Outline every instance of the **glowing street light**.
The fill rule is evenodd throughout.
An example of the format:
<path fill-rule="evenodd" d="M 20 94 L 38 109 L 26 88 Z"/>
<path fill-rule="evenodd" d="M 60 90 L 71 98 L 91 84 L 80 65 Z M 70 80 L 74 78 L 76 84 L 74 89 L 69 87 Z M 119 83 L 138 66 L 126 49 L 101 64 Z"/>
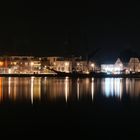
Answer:
<path fill-rule="evenodd" d="M 10 75 L 11 73 L 11 69 L 9 67 L 8 72 Z"/>
<path fill-rule="evenodd" d="M 91 64 L 92 70 L 93 72 L 95 65 L 94 63 L 93 63 Z"/>
<path fill-rule="evenodd" d="M 91 65 L 91 66 L 93 69 L 95 65 L 94 64 L 93 62 Z"/>
<path fill-rule="evenodd" d="M 68 66 L 70 64 L 67 62 L 65 62 L 65 66 Z"/>
<path fill-rule="evenodd" d="M 31 66 L 35 65 L 34 64 L 34 62 L 31 62 Z"/>

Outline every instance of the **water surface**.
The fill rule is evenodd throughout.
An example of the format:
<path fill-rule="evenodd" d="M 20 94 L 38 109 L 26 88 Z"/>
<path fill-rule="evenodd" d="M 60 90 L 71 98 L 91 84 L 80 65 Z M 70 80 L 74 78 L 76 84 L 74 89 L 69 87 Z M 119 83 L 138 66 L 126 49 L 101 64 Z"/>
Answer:
<path fill-rule="evenodd" d="M 91 78 L 77 78 L 73 79 L 68 77 L 62 78 L 48 77 L 42 78 L 30 77 L 32 78 L 10 77 L 6 78 L 1 76 L 0 81 L 0 115 L 1 133 L 8 135 L 9 133 L 16 134 L 26 135 L 35 136 L 42 136 L 48 138 L 48 135 L 52 137 L 56 135 L 63 138 L 70 137 L 72 138 L 77 136 L 79 138 L 85 136 L 86 139 L 89 136 L 95 138 L 95 136 L 99 139 L 100 136 L 109 137 L 112 135 L 119 138 L 120 135 L 130 136 L 135 135 L 139 133 L 140 127 L 140 86 L 140 79 L 136 79 L 108 78 L 99 79 Z"/>
<path fill-rule="evenodd" d="M 15 102 L 25 101 L 29 102 L 33 104 L 37 101 L 42 102 L 53 101 L 57 101 L 61 100 L 67 102 L 65 103 L 72 101 L 76 101 L 88 98 L 89 100 L 94 101 L 96 98 L 96 96 L 102 96 L 105 98 L 113 97 L 120 100 L 121 101 L 123 95 L 125 95 L 129 96 L 133 99 L 134 98 L 138 98 L 140 95 L 140 79 L 133 79 L 111 78 L 98 79 L 90 78 L 85 78 L 81 79 L 77 78 L 78 79 L 64 78 L 37 78 L 33 77 L 29 78 L 20 78 L 11 77 L 7 78 L 0 78 L 0 102 L 10 101 Z"/>

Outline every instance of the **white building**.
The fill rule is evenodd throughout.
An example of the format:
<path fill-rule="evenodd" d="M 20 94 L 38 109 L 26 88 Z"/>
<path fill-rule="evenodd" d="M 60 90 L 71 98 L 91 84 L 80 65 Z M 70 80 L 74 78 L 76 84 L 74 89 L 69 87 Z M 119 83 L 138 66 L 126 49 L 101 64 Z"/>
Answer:
<path fill-rule="evenodd" d="M 114 72 L 117 74 L 119 74 L 123 71 L 124 67 L 124 66 L 121 60 L 120 59 L 119 57 L 115 63 L 114 68 Z"/>
<path fill-rule="evenodd" d="M 128 65 L 128 71 L 131 72 L 140 72 L 140 62 L 138 58 L 130 58 Z"/>
<path fill-rule="evenodd" d="M 120 74 L 123 70 L 123 64 L 119 58 L 118 58 L 116 62 L 114 63 L 116 64 L 102 64 L 101 67 L 101 72 L 104 72 L 110 74 Z"/>
<path fill-rule="evenodd" d="M 112 64 L 101 64 L 101 72 L 104 72 L 109 74 L 114 72 L 114 65 Z"/>

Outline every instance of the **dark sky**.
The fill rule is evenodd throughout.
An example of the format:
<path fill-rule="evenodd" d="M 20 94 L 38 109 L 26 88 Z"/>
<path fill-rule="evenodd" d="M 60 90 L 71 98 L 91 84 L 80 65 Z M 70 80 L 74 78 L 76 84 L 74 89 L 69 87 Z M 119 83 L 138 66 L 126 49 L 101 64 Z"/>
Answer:
<path fill-rule="evenodd" d="M 88 1 L 75 3 L 77 2 L 49 2 L 49 3 L 38 1 L 28 1 L 20 0 L 19 2 L 3 3 L 0 8 L 0 54 L 7 54 L 40 55 L 78 55 L 82 54 L 91 53 L 97 49 L 99 50 L 96 56 L 105 59 L 109 57 L 117 57 L 120 52 L 125 49 L 131 49 L 139 53 L 140 51 L 140 3 L 134 3 L 113 1 L 93 1 L 94 3 Z"/>

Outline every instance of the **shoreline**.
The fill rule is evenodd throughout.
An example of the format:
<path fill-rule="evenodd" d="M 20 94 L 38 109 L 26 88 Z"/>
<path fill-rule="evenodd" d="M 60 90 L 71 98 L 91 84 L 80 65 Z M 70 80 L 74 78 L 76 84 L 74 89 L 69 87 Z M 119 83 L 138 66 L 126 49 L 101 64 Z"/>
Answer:
<path fill-rule="evenodd" d="M 62 77 L 77 78 L 140 78 L 140 74 L 115 74 L 117 75 L 109 74 L 111 75 L 105 74 L 72 74 L 74 75 L 66 74 L 0 74 L 0 77 Z"/>

